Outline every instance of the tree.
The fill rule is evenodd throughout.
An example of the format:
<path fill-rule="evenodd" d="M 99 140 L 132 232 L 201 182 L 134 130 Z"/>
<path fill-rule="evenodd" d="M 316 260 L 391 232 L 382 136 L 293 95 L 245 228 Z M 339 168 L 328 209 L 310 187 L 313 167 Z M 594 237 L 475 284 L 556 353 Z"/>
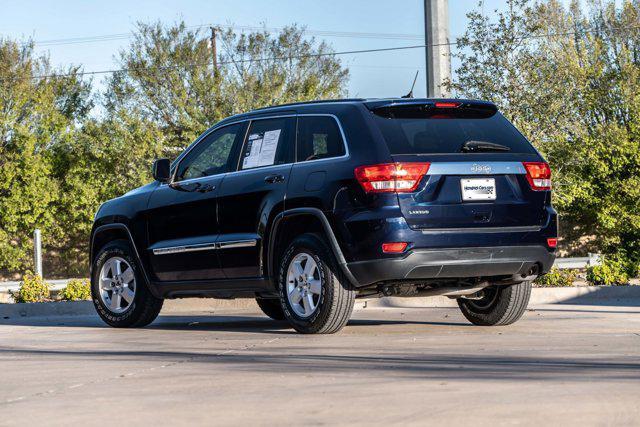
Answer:
<path fill-rule="evenodd" d="M 464 36 L 458 40 L 460 67 L 451 86 L 459 95 L 493 100 L 549 160 L 554 171 L 554 201 L 561 215 L 561 229 L 566 238 L 562 248 L 571 252 L 602 251 L 610 253 L 622 252 L 632 258 L 640 259 L 640 109 L 640 2 L 627 0 L 617 9 L 614 1 L 592 2 L 586 13 L 575 0 L 566 8 L 556 0 L 537 1 L 508 0 L 508 12 L 496 13 L 493 20 L 475 11 L 469 15 L 470 24 Z"/>
<path fill-rule="evenodd" d="M 265 31 L 239 35 L 230 30 L 220 32 L 219 43 L 221 53 L 218 59 L 218 69 L 213 69 L 212 52 L 208 38 L 199 30 L 190 30 L 181 22 L 168 28 L 158 23 L 152 25 L 139 23 L 132 45 L 120 52 L 120 60 L 123 70 L 115 73 L 109 81 L 105 97 L 108 114 L 117 116 L 122 110 L 135 111 L 136 115 L 158 127 L 166 138 L 165 154 L 174 155 L 195 139 L 205 129 L 225 117 L 268 105 L 313 99 L 334 98 L 344 95 L 348 74 L 327 44 L 305 39 L 303 29 L 293 26 L 285 28 L 275 36 Z"/>
<path fill-rule="evenodd" d="M 119 116 L 100 119 L 92 118 L 85 121 L 71 146 L 64 150 L 58 150 L 56 158 L 59 166 L 65 172 L 58 181 L 60 190 L 57 223 L 66 232 L 51 246 L 63 257 L 52 266 L 57 273 L 68 277 L 86 274 L 88 263 L 87 247 L 95 212 L 104 201 L 120 196 L 130 190 L 152 181 L 150 165 L 155 158 L 161 157 L 165 138 L 156 127 L 135 115 L 120 111 Z"/>
<path fill-rule="evenodd" d="M 60 76 L 40 77 L 53 74 L 47 58 L 34 56 L 32 43 L 22 44 L 0 39 L 0 269 L 11 270 L 23 268 L 31 263 L 30 250 L 32 233 L 35 228 L 42 228 L 45 243 L 51 243 L 65 235 L 58 222 L 60 183 L 56 178 L 56 168 L 53 151 L 58 145 L 68 143 L 73 137 L 77 125 L 88 113 L 92 106 L 89 85 L 80 79 L 77 68 L 64 69 Z"/>

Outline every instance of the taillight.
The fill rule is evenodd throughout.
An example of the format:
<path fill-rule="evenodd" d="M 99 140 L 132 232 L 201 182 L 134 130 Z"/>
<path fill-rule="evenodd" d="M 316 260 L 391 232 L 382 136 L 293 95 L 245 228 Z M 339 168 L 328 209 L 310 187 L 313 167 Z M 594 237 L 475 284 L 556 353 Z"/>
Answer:
<path fill-rule="evenodd" d="M 558 243 L 558 239 L 556 238 L 547 238 L 547 244 L 549 248 L 556 248 Z"/>
<path fill-rule="evenodd" d="M 551 190 L 551 171 L 549 165 L 544 162 L 522 162 L 526 170 L 527 174 L 526 176 L 532 190 L 536 191 Z"/>
<path fill-rule="evenodd" d="M 355 169 L 355 176 L 363 188 L 367 193 L 390 192 L 412 192 L 417 188 L 424 175 L 428 172 L 430 163 L 417 163 L 401 162 L 396 163 L 362 166 Z"/>

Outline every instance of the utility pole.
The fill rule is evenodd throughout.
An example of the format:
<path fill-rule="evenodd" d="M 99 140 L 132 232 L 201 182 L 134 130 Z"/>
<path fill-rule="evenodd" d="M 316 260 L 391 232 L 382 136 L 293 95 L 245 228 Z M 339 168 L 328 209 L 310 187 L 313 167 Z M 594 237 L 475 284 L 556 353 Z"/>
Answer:
<path fill-rule="evenodd" d="M 442 86 L 444 82 L 451 79 L 451 65 L 450 52 L 448 0 L 424 0 L 425 30 L 426 60 L 426 67 L 427 97 L 438 98 L 451 96 L 447 90 Z"/>
<path fill-rule="evenodd" d="M 217 76 L 218 70 L 217 54 L 216 35 L 216 28 L 214 27 L 210 27 L 211 33 L 211 38 L 210 38 L 212 53 L 212 61 L 214 72 Z"/>

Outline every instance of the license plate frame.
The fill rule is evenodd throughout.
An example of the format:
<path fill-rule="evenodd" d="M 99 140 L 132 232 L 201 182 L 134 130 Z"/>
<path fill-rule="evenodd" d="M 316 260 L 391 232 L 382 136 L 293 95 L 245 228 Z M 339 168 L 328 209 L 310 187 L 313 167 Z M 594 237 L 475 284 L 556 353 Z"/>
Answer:
<path fill-rule="evenodd" d="M 496 200 L 497 196 L 495 178 L 461 178 L 460 182 L 462 198 L 462 202 L 483 201 L 491 201 Z"/>

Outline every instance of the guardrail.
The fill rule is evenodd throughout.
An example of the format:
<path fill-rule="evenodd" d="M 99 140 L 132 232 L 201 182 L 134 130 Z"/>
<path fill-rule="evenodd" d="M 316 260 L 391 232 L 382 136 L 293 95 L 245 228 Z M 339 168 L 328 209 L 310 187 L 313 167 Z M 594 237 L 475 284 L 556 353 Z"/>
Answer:
<path fill-rule="evenodd" d="M 600 254 L 588 254 L 590 256 L 586 257 L 557 258 L 553 266 L 560 269 L 581 269 L 599 265 L 602 263 L 603 256 Z"/>
<path fill-rule="evenodd" d="M 45 280 L 49 285 L 49 289 L 52 291 L 59 291 L 63 289 L 68 283 L 72 279 L 61 279 L 59 280 Z M 5 293 L 9 291 L 18 291 L 21 281 L 8 281 L 6 282 L 0 282 L 0 293 Z"/>

